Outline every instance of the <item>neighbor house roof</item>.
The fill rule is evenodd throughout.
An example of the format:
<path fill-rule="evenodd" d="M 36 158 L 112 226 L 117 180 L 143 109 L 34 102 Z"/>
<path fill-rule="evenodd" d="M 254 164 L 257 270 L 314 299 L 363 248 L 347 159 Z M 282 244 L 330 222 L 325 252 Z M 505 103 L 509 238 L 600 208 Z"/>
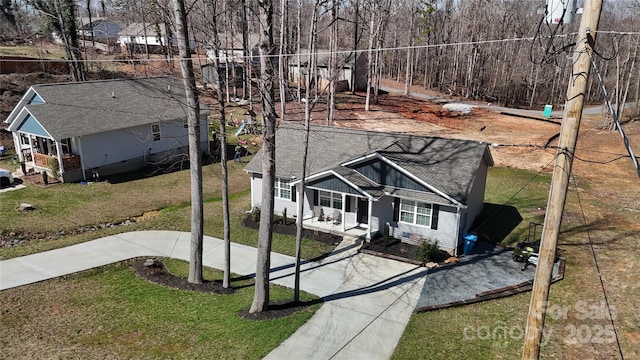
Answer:
<path fill-rule="evenodd" d="M 186 119 L 186 100 L 184 88 L 180 80 L 172 77 L 153 77 L 155 78 L 123 79 L 33 85 L 27 95 L 34 93 L 42 99 L 44 103 L 27 105 L 10 115 L 13 119 L 10 129 L 14 130 L 18 125 L 16 119 L 25 119 L 20 113 L 27 110 L 54 139 L 61 139 L 99 133 L 153 123 Z"/>
<path fill-rule="evenodd" d="M 337 64 L 339 68 L 351 68 L 354 57 L 354 52 L 349 50 L 343 51 L 338 51 L 336 55 Z M 320 67 L 329 67 L 331 58 L 331 52 L 327 50 L 319 50 L 316 52 L 317 56 L 317 65 Z M 302 49 L 299 54 L 300 54 L 300 59 L 302 66 L 307 66 L 309 61 L 309 49 Z M 291 65 L 296 65 L 298 60 L 297 53 L 291 57 L 289 61 Z M 356 56 L 360 56 L 358 52 Z"/>
<path fill-rule="evenodd" d="M 157 29 L 161 30 L 160 31 L 160 35 L 166 35 L 166 31 L 165 24 L 161 23 L 156 24 L 154 23 L 132 23 L 118 33 L 118 35 L 123 36 L 139 36 L 143 35 L 150 36 L 157 36 Z"/>
<path fill-rule="evenodd" d="M 358 187 L 366 187 L 369 194 L 374 197 L 378 197 L 382 194 L 395 194 L 402 197 L 417 197 L 426 201 L 447 200 L 453 203 L 465 204 L 472 189 L 476 174 L 483 160 L 489 165 L 493 165 L 491 156 L 485 143 L 475 141 L 391 133 L 384 133 L 357 129 L 321 126 L 312 126 L 310 132 L 308 158 L 307 179 L 325 173 L 338 175 Z M 276 131 L 276 177 L 299 180 L 301 173 L 300 165 L 302 158 L 304 127 L 296 123 L 283 122 Z M 393 188 L 376 184 L 350 168 L 350 164 L 372 158 L 376 158 L 391 164 L 434 192 L 420 194 L 414 190 Z M 262 150 L 260 150 L 244 169 L 249 172 L 262 173 L 261 162 Z"/>

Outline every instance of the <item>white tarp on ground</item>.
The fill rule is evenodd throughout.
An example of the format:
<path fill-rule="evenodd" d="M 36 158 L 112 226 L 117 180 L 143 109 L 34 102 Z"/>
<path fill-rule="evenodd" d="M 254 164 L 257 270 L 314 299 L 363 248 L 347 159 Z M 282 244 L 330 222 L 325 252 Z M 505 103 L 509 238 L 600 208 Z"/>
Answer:
<path fill-rule="evenodd" d="M 443 108 L 449 111 L 458 112 L 462 112 L 460 113 L 466 114 L 470 113 L 473 107 L 474 106 L 466 104 L 458 103 L 449 103 L 444 105 L 443 104 Z"/>

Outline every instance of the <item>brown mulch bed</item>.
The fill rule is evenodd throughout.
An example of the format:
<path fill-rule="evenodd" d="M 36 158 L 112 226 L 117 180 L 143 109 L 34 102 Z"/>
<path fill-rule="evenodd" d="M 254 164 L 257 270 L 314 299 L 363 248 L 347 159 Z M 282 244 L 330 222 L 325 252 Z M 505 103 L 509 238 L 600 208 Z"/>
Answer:
<path fill-rule="evenodd" d="M 173 274 L 168 271 L 161 260 L 146 258 L 137 258 L 133 260 L 132 266 L 133 270 L 137 276 L 150 282 L 174 289 L 216 294 L 229 294 L 233 293 L 237 290 L 233 288 L 224 288 L 221 281 L 209 281 L 205 280 L 202 284 L 195 284 L 188 282 L 186 278 L 180 277 Z"/>
<path fill-rule="evenodd" d="M 337 245 L 342 241 L 342 237 L 338 235 L 323 232 L 315 230 L 303 229 L 303 237 L 328 244 Z M 282 220 L 273 224 L 273 231 L 276 233 L 295 236 L 296 232 L 296 225 L 294 219 L 287 219 L 286 223 Z M 254 229 L 258 229 L 259 225 L 259 222 L 255 222 L 251 214 L 250 214 L 243 219 L 243 225 L 248 228 Z"/>
<path fill-rule="evenodd" d="M 197 284 L 189 283 L 186 278 L 177 276 L 168 271 L 161 260 L 146 258 L 136 258 L 132 260 L 132 269 L 137 276 L 149 282 L 170 288 L 185 291 L 191 291 L 212 294 L 231 294 L 236 292 L 236 288 L 224 288 L 221 281 L 209 281 L 205 280 L 202 284 Z M 323 301 L 319 299 L 315 301 L 309 302 L 279 301 L 270 303 L 267 311 L 251 314 L 248 308 L 239 312 L 238 315 L 244 319 L 256 321 L 266 320 L 286 317 L 317 303 Z"/>
<path fill-rule="evenodd" d="M 374 253 L 387 254 L 395 258 L 406 259 L 420 263 L 418 259 L 417 250 L 416 246 L 404 243 L 397 239 L 389 239 L 389 241 L 386 245 L 382 237 L 377 237 L 368 242 L 363 243 L 361 250 Z"/>

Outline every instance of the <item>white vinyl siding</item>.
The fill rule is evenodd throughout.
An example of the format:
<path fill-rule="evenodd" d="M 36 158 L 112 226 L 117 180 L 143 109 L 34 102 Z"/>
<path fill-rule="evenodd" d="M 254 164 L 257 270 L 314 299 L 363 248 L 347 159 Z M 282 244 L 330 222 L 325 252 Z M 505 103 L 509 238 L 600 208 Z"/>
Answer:
<path fill-rule="evenodd" d="M 400 206 L 400 221 L 405 223 L 419 225 L 429 227 L 431 226 L 431 221 L 432 209 L 431 205 L 426 203 L 403 199 L 401 199 Z"/>
<path fill-rule="evenodd" d="M 291 200 L 291 186 L 289 183 L 289 181 L 281 178 L 276 178 L 275 183 L 275 197 L 278 198 L 284 199 Z"/>

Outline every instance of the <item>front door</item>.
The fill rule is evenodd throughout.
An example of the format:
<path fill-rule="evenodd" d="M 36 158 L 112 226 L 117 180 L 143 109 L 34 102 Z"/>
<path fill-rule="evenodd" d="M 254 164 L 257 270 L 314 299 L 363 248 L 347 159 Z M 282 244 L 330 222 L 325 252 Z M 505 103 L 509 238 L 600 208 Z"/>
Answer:
<path fill-rule="evenodd" d="M 358 223 L 363 224 L 368 224 L 368 200 L 363 198 L 357 198 L 357 219 Z"/>

